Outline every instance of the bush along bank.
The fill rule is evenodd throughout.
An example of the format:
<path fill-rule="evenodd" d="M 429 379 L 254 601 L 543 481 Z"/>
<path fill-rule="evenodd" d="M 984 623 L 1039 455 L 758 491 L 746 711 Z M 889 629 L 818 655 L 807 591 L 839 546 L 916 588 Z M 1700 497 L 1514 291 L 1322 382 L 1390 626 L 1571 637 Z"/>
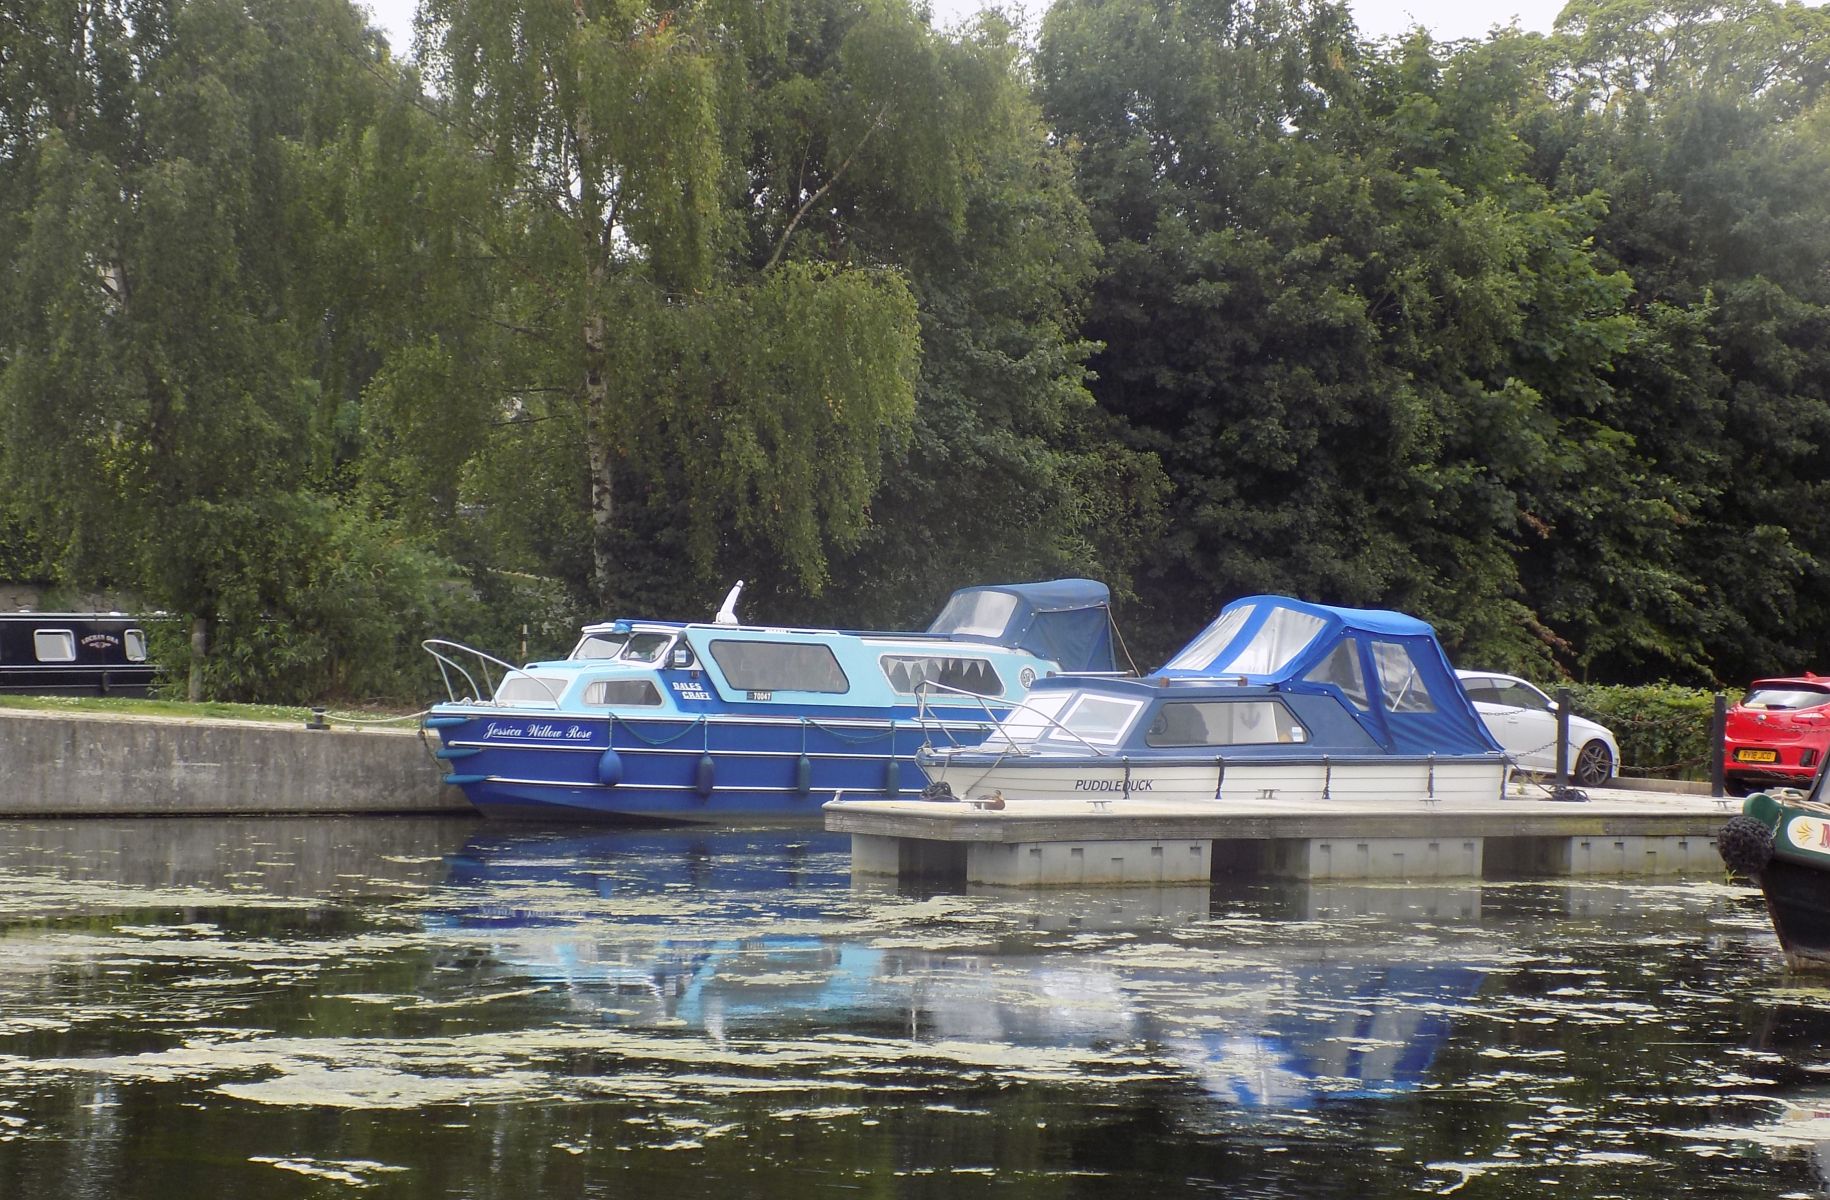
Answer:
<path fill-rule="evenodd" d="M 1708 778 L 1713 747 L 1711 737 L 1715 692 L 1663 683 L 1637 686 L 1603 685 L 1569 685 L 1575 713 L 1605 724 L 1614 733 L 1621 753 L 1620 774 L 1631 777 L 1702 779 Z"/>

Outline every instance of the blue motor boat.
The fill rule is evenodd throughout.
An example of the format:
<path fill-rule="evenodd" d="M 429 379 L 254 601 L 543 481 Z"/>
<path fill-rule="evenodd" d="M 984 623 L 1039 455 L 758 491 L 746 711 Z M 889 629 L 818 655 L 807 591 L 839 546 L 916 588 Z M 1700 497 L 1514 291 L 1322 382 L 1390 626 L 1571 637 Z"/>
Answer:
<path fill-rule="evenodd" d="M 933 747 L 919 756 L 923 769 L 955 799 L 1003 804 L 1022 801 L 1142 799 L 1199 804 L 1241 799 L 1498 799 L 1509 763 L 1464 691 L 1428 624 L 1398 612 L 1331 607 L 1278 596 L 1252 596 L 1235 601 L 1164 667 L 1142 678 L 1059 676 L 1042 681 L 983 744 L 969 748 Z"/>
<path fill-rule="evenodd" d="M 818 820 L 820 804 L 841 792 L 892 797 L 919 794 L 928 782 L 912 759 L 920 746 L 977 744 L 1036 682 L 1054 671 L 1116 672 L 1108 590 L 1093 580 L 1069 579 L 1040 583 L 975 587 L 956 592 L 925 634 L 743 626 L 734 614 L 740 583 L 711 623 L 619 620 L 588 626 L 568 658 L 516 667 L 454 642 L 430 641 L 452 699 L 430 709 L 425 724 L 440 735 L 452 782 L 486 816 L 542 820 L 739 821 Z"/>

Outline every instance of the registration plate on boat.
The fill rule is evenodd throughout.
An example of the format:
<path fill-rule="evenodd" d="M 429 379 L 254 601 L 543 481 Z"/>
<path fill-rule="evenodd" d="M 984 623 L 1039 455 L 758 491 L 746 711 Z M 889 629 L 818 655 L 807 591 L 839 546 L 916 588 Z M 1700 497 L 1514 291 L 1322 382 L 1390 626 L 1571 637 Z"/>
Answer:
<path fill-rule="evenodd" d="M 1777 751 L 1769 749 L 1738 749 L 1735 756 L 1737 762 L 1772 763 L 1777 762 L 1778 756 Z"/>

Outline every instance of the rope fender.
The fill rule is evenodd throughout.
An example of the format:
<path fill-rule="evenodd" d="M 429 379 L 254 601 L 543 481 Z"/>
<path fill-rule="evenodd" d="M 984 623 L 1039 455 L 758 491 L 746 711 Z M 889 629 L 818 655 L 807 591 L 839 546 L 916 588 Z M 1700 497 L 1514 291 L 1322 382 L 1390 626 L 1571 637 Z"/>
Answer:
<path fill-rule="evenodd" d="M 1729 820 L 1718 835 L 1717 843 L 1719 855 L 1732 873 L 1756 878 L 1773 858 L 1774 846 L 1773 833 L 1764 823 L 1745 815 L 1737 815 Z"/>

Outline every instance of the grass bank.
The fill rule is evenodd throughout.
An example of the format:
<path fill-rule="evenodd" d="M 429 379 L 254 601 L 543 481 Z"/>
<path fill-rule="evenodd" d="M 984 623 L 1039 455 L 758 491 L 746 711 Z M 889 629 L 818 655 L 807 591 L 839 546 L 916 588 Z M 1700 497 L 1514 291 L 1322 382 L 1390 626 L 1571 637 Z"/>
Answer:
<path fill-rule="evenodd" d="M 0 709 L 238 720 L 273 723 L 305 723 L 312 718 L 312 709 L 304 707 L 218 702 L 193 702 L 128 697 L 12 695 L 0 697 Z M 417 710 L 364 708 L 327 708 L 324 715 L 332 724 L 365 725 L 409 725 L 419 714 Z"/>

